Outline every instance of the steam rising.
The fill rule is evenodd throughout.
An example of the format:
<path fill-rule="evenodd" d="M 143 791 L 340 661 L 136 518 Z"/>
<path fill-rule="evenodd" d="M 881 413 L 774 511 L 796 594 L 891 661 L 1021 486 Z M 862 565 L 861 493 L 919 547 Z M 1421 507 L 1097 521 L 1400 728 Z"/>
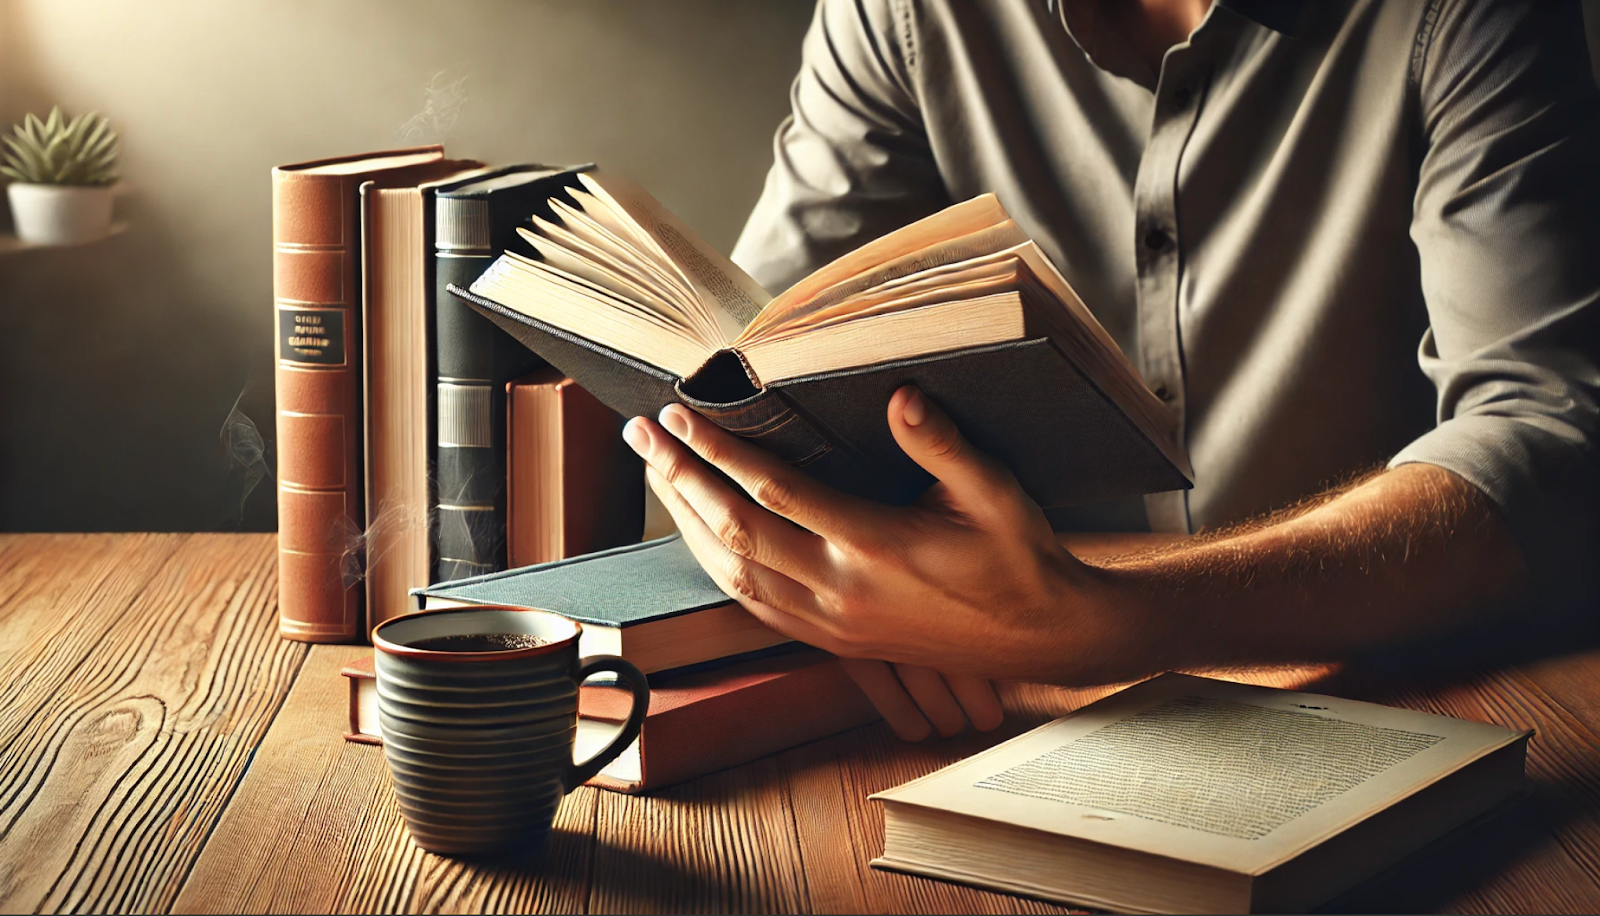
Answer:
<path fill-rule="evenodd" d="M 401 140 L 410 143 L 440 142 L 451 134 L 459 121 L 467 101 L 469 77 L 465 64 L 458 64 L 435 72 L 423 88 L 424 102 L 422 109 L 401 125 L 398 133 Z"/>
<path fill-rule="evenodd" d="M 219 434 L 219 441 L 230 463 L 230 481 L 237 473 L 242 480 L 236 500 L 230 500 L 237 510 L 233 517 L 235 527 L 242 522 L 246 501 L 263 479 L 270 479 L 273 475 L 267 460 L 266 444 L 254 421 L 239 408 L 246 392 L 241 391 L 223 422 Z"/>

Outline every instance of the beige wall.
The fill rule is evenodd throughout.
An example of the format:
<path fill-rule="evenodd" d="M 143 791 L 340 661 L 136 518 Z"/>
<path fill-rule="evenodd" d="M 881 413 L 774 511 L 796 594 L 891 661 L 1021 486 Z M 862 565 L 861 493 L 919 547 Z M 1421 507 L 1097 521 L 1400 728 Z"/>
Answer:
<path fill-rule="evenodd" d="M 235 401 L 271 436 L 272 358 L 268 169 L 276 163 L 403 143 L 443 140 L 449 152 L 494 162 L 595 160 L 635 177 L 723 250 L 730 248 L 770 163 L 770 137 L 784 113 L 811 0 L 71 0 L 0 0 L 0 123 L 59 102 L 71 111 L 97 110 L 112 117 L 123 138 L 128 233 L 90 246 L 0 256 L 0 530 L 207 530 L 238 525 L 244 476 L 230 469 L 217 434 Z M 275 524 L 270 480 L 244 506 L 243 527 L 270 530 Z M 465 103 L 439 116 L 438 107 L 459 97 L 451 86 L 464 77 Z"/>
<path fill-rule="evenodd" d="M 272 417 L 268 168 L 276 163 L 413 141 L 445 140 L 449 151 L 495 162 L 596 160 L 636 177 L 724 250 L 730 247 L 770 160 L 769 136 L 782 114 L 812 0 L 0 0 L 0 126 L 58 101 L 72 111 L 96 109 L 112 117 L 122 133 L 128 194 L 118 205 L 131 231 L 90 247 L 0 255 L 0 530 L 145 530 L 270 529 L 276 525 L 270 480 L 240 504 L 246 477 L 226 457 L 217 435 L 235 402 L 270 435 Z M 465 100 L 457 111 L 426 117 L 429 85 L 438 104 L 464 76 Z M 1592 40 L 1600 24 L 1600 0 L 1584 0 Z"/>

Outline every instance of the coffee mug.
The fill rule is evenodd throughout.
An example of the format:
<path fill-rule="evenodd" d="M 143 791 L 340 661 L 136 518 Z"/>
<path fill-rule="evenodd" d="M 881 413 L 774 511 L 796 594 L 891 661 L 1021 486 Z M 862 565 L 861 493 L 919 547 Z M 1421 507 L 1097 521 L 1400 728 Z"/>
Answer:
<path fill-rule="evenodd" d="M 505 853 L 542 855 L 559 801 L 621 753 L 638 736 L 649 702 L 648 682 L 636 666 L 615 655 L 578 659 L 579 624 L 546 611 L 490 606 L 472 606 L 422 612 L 385 621 L 373 630 L 378 706 L 386 758 L 402 814 L 417 845 L 432 852 L 454 855 Z M 634 696 L 630 715 L 615 738 L 596 755 L 578 764 L 573 759 L 579 684 L 590 675 L 612 671 L 628 683 Z"/>

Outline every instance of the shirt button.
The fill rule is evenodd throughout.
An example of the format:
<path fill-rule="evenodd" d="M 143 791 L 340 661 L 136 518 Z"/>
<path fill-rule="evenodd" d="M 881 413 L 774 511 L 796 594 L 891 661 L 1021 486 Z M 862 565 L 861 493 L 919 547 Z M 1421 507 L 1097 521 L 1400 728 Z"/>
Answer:
<path fill-rule="evenodd" d="M 1159 399 L 1165 402 L 1172 400 L 1172 393 L 1165 384 L 1157 386 L 1154 393 Z"/>
<path fill-rule="evenodd" d="M 1181 108 L 1186 108 L 1189 104 L 1193 95 L 1191 87 L 1187 84 L 1181 84 L 1173 91 L 1172 100 L 1176 107 Z"/>
<path fill-rule="evenodd" d="M 1158 252 L 1165 249 L 1170 242 L 1168 235 L 1164 232 L 1158 229 L 1152 229 L 1146 235 L 1143 241 L 1147 249 Z"/>

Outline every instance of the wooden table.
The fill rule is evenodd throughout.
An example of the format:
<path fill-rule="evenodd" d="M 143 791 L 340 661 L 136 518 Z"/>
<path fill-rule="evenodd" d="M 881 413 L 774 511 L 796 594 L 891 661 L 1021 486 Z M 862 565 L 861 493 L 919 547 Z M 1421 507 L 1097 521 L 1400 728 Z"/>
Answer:
<path fill-rule="evenodd" d="M 998 739 L 992 734 L 913 746 L 899 743 L 881 725 L 857 730 L 643 798 L 580 788 L 561 806 L 550 856 L 539 868 L 473 865 L 434 856 L 412 847 L 391 796 L 380 750 L 341 741 L 346 689 L 338 670 L 361 648 L 294 644 L 275 635 L 275 539 L 270 535 L 0 535 L 0 912 L 73 911 L 362 912 L 879 911 L 1062 912 L 1050 905 L 867 868 L 883 837 L 881 813 L 865 796 L 941 766 Z M 1332 680 L 1325 669 L 1258 670 L 1239 677 L 1283 686 L 1320 681 L 1353 696 L 1538 730 L 1528 758 L 1533 793 L 1494 819 L 1420 854 L 1342 903 L 1398 911 L 1543 912 L 1600 911 L 1600 654 L 1587 654 L 1428 686 Z M 1008 736 L 1108 692 L 1008 686 Z"/>

